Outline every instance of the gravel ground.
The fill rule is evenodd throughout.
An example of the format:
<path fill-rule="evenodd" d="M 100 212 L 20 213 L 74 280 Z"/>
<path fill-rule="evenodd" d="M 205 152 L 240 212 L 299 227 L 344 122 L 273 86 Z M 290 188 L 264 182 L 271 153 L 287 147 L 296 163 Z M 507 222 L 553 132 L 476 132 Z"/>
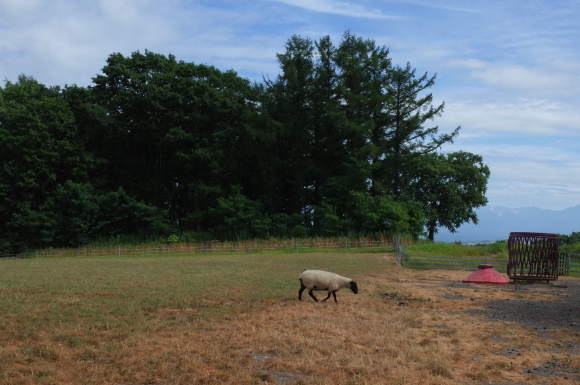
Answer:
<path fill-rule="evenodd" d="M 502 382 L 501 385 L 549 385 L 580 384 L 580 370 L 577 365 L 580 359 L 580 280 L 576 278 L 563 277 L 549 284 L 545 282 L 521 282 L 504 285 L 465 283 L 460 281 L 466 277 L 465 272 L 440 271 L 424 272 L 414 278 L 405 280 L 406 283 L 452 301 L 473 301 L 482 307 L 476 310 L 465 310 L 470 314 L 496 321 L 520 324 L 538 338 L 547 342 L 541 352 L 546 353 L 553 357 L 549 362 L 545 362 L 535 367 L 525 367 L 522 372 L 530 380 L 510 383 Z M 516 346 L 504 347 L 509 340 L 490 336 L 490 340 L 503 347 L 493 353 L 500 356 L 509 357 L 525 355 L 525 348 Z M 401 307 L 414 299 L 395 298 Z M 488 382 L 483 385 L 499 385 L 500 383 Z"/>
<path fill-rule="evenodd" d="M 509 300 L 490 302 L 487 305 L 487 309 L 482 313 L 486 316 L 495 319 L 502 319 L 508 321 L 521 323 L 530 328 L 536 330 L 541 333 L 552 328 L 557 328 L 570 329 L 571 331 L 580 332 L 580 281 L 561 281 L 556 284 L 539 286 L 538 284 L 534 285 L 516 284 L 506 286 L 506 290 L 515 291 L 529 291 L 555 294 L 558 300 L 552 301 L 531 301 Z"/>
<path fill-rule="evenodd" d="M 472 311 L 473 314 L 480 314 L 491 319 L 520 323 L 537 333 L 540 338 L 553 339 L 549 335 L 553 329 L 560 329 L 569 330 L 572 335 L 580 336 L 580 280 L 563 280 L 549 285 L 545 284 L 530 284 L 520 283 L 505 286 L 502 290 L 517 292 L 529 292 L 541 294 L 551 294 L 556 297 L 556 301 L 534 301 L 512 300 L 495 301 L 486 303 L 486 310 Z M 540 366 L 525 369 L 528 373 L 541 377 L 559 377 L 580 383 L 580 374 L 577 369 L 571 369 L 566 367 L 565 363 L 547 362 Z M 567 342 L 554 340 L 552 352 L 580 355 L 580 343 Z M 505 356 L 518 355 L 518 348 L 505 349 L 499 353 Z"/>

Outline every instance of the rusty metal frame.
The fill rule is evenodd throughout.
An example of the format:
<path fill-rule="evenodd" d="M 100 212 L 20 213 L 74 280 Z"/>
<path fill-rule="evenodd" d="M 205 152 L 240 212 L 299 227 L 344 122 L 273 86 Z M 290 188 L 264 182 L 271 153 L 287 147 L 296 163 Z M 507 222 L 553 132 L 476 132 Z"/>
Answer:
<path fill-rule="evenodd" d="M 508 241 L 509 261 L 508 259 L 507 274 L 511 280 L 544 280 L 549 281 L 558 279 L 558 273 L 559 258 L 558 245 L 559 243 L 557 234 L 545 233 L 511 232 Z"/>

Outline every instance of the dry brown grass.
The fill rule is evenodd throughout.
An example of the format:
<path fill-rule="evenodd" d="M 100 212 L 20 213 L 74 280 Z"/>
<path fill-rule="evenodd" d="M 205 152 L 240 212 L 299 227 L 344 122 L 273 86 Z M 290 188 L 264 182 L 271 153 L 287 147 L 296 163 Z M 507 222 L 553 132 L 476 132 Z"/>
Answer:
<path fill-rule="evenodd" d="M 114 286 L 109 282 L 91 281 L 100 275 L 89 275 L 85 283 L 90 289 L 63 290 L 49 282 L 33 285 L 34 289 L 8 284 L 0 285 L 0 296 L 12 304 L 11 312 L 2 312 L 0 331 L 0 382 L 4 384 L 391 384 L 481 384 L 487 383 L 572 384 L 562 377 L 540 378 L 527 373 L 526 369 L 546 362 L 579 369 L 579 357 L 553 352 L 554 340 L 539 338 L 521 325 L 469 315 L 468 310 L 484 308 L 486 301 L 512 299 L 553 299 L 549 292 L 514 292 L 487 285 L 456 287 L 448 284 L 461 281 L 469 273 L 461 271 L 413 271 L 384 263 L 379 255 L 360 255 L 367 263 L 350 276 L 360 284 L 359 296 L 345 289 L 338 293 L 339 303 L 315 303 L 308 296 L 301 302 L 296 299 L 298 286 L 294 271 L 272 274 L 274 282 L 237 284 L 233 274 L 226 286 L 216 285 L 209 291 L 195 291 L 192 285 L 173 287 L 164 269 L 175 264 L 186 271 L 191 259 L 148 260 L 147 269 L 157 266 L 158 272 L 140 284 L 128 278 Z M 310 260 L 332 256 L 271 256 L 305 265 Z M 252 295 L 260 285 L 266 290 L 276 287 L 275 294 L 267 296 Z M 563 333 L 552 337 L 580 343 L 580 336 Z M 195 264 L 232 262 L 235 255 L 225 260 L 196 260 Z M 515 346 L 521 355 L 505 356 L 501 351 Z M 149 290 L 166 286 L 168 294 Z M 140 290 L 151 299 L 148 303 L 138 294 Z M 249 281 L 253 275 L 239 271 Z M 184 291 L 189 289 L 195 293 L 191 298 Z M 170 299 L 172 295 L 184 297 L 178 300 Z M 466 300 L 445 299 L 460 296 Z M 349 258 L 338 254 L 333 258 Z"/>

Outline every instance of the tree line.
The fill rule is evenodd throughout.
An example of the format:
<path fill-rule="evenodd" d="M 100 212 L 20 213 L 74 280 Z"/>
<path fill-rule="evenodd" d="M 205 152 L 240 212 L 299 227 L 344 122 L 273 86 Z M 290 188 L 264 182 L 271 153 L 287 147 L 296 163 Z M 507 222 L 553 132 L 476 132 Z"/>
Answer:
<path fill-rule="evenodd" d="M 458 135 L 460 126 L 442 134 L 432 123 L 444 111 L 444 104 L 435 104 L 430 91 L 437 77 L 418 73 L 409 65 L 393 65 L 387 48 L 347 32 L 336 46 L 328 36 L 315 41 L 301 36 L 290 37 L 283 53 L 276 55 L 281 69 L 276 79 L 264 78 L 262 82 L 250 82 L 232 70 L 223 72 L 209 65 L 189 63 L 156 53 L 111 54 L 91 86 L 45 86 L 26 74 L 0 88 L 0 251 L 12 252 L 45 247 L 79 246 L 96 239 L 113 237 L 122 234 L 168 234 L 188 231 L 213 239 L 389 234 L 429 235 L 430 240 L 441 226 L 453 230 L 466 221 L 478 222 L 474 209 L 487 203 L 485 195 L 489 170 L 479 155 L 461 151 L 443 154 L 439 149 Z"/>

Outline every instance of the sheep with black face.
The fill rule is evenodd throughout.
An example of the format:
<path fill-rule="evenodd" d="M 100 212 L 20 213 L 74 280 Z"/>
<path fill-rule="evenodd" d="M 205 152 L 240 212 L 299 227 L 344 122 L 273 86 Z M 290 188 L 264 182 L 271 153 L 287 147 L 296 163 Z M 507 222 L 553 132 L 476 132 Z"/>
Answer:
<path fill-rule="evenodd" d="M 352 279 L 341 276 L 337 274 L 325 271 L 315 270 L 306 270 L 301 274 L 299 278 L 301 285 L 298 295 L 298 299 L 302 301 L 302 294 L 305 289 L 309 289 L 308 294 L 317 302 L 319 301 L 313 293 L 313 291 L 328 291 L 328 297 L 321 301 L 324 302 L 329 299 L 331 295 L 334 297 L 335 302 L 338 302 L 336 296 L 336 292 L 342 288 L 350 288 L 354 294 L 358 294 L 358 286 Z"/>

